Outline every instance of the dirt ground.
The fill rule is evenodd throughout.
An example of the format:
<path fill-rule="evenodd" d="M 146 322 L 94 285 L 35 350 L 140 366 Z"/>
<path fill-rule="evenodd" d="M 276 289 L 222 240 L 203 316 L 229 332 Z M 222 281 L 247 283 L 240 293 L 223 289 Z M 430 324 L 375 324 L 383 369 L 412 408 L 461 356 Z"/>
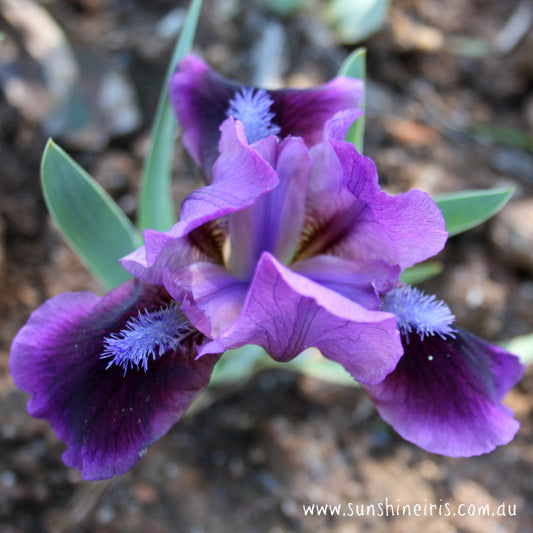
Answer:
<path fill-rule="evenodd" d="M 7 370 L 10 341 L 32 311 L 47 298 L 66 290 L 102 290 L 63 242 L 46 213 L 39 185 L 39 160 L 47 138 L 50 134 L 99 180 L 133 219 L 135 215 L 138 180 L 161 82 L 186 2 L 163 0 L 45 0 L 35 3 L 49 10 L 64 32 L 63 53 L 50 62 L 35 50 L 34 30 L 40 37 L 39 51 L 53 36 L 27 6 L 21 19 L 7 11 L 8 0 L 0 0 L 0 31 L 7 33 L 0 52 L 0 527 L 1 533 L 138 533 L 422 532 L 426 533 L 533 532 L 533 369 L 507 398 L 522 426 L 514 442 L 487 455 L 466 459 L 446 458 L 427 453 L 402 440 L 380 419 L 361 389 L 335 385 L 277 370 L 267 371 L 230 388 L 209 391 L 202 406 L 175 426 L 130 473 L 107 482 L 87 483 L 60 461 L 63 447 L 45 421 L 31 419 L 25 412 L 27 396 L 15 389 Z M 394 192 L 416 187 L 435 193 L 475 188 L 514 186 L 514 199 L 489 223 L 452 239 L 440 256 L 446 272 L 424 286 L 447 301 L 462 327 L 495 342 L 533 331 L 533 58 L 532 5 L 526 1 L 465 0 L 405 0 L 395 0 L 384 29 L 364 42 L 368 50 L 368 115 L 365 151 L 376 161 L 383 185 Z M 353 46 L 341 45 L 317 14 L 325 2 L 310 2 L 313 8 L 283 19 L 267 10 L 259 0 L 205 0 L 194 49 L 221 72 L 244 82 L 300 86 L 318 84 L 332 77 Z M 174 191 L 178 200 L 194 185 L 190 161 L 178 150 Z M 339 516 L 310 514 L 303 505 L 342 504 Z M 81 72 L 76 98 L 66 97 L 60 81 Z M 397 506 L 411 506 L 412 516 L 397 516 Z M 380 503 L 389 516 L 370 516 Z M 477 509 L 490 505 L 488 516 Z M 58 64 L 64 77 L 57 81 Z"/>

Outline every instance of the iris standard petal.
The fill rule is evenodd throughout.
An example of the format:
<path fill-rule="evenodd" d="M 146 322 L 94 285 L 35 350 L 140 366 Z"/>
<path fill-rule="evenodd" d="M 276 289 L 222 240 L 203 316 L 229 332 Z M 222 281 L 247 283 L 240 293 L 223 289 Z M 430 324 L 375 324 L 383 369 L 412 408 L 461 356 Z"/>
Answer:
<path fill-rule="evenodd" d="M 418 334 L 412 332 L 404 341 L 405 353 L 395 370 L 380 384 L 365 388 L 381 415 L 402 437 L 431 452 L 452 456 L 472 456 L 492 451 L 496 446 L 508 443 L 514 436 L 520 424 L 514 419 L 511 410 L 501 403 L 504 396 L 521 378 L 524 368 L 517 357 L 496 346 L 490 344 L 465 331 L 457 330 L 454 337 L 444 339 L 439 336 L 426 337 L 422 340 Z"/>
<path fill-rule="evenodd" d="M 181 237 L 187 234 L 204 223 L 240 210 L 254 203 L 258 198 L 278 185 L 279 181 L 275 171 L 267 161 L 255 150 L 248 145 L 243 125 L 229 117 L 221 126 L 220 154 L 213 168 L 213 181 L 211 185 L 200 188 L 190 193 L 185 199 L 182 206 L 179 221 L 168 233 L 174 237 Z M 267 144 L 277 145 L 277 139 L 272 136 L 261 141 Z"/>
<path fill-rule="evenodd" d="M 364 114 L 362 110 L 355 108 L 348 108 L 337 113 L 330 119 L 325 124 L 323 132 L 323 140 L 344 141 L 349 130 L 356 120 Z"/>
<path fill-rule="evenodd" d="M 167 432 L 186 410 L 197 395 L 208 383 L 217 356 L 211 356 L 196 360 L 196 344 L 199 334 L 184 341 L 178 351 L 166 353 L 156 360 L 149 362 L 148 371 L 124 368 L 116 365 L 108 366 L 110 360 L 101 358 L 105 339 L 122 330 L 130 318 L 138 316 L 139 311 L 156 311 L 169 302 L 170 298 L 162 288 L 148 286 L 133 279 L 101 298 L 89 292 L 61 294 L 49 300 L 36 310 L 16 337 L 11 348 L 10 369 L 16 385 L 31 395 L 27 410 L 31 415 L 48 420 L 61 440 L 68 445 L 63 457 L 66 464 L 79 469 L 85 479 L 101 479 L 124 473 L 134 465 L 154 442 Z"/>
<path fill-rule="evenodd" d="M 217 145 L 220 134 L 218 128 L 227 116 L 230 100 L 242 89 L 243 85 L 222 77 L 208 66 L 202 59 L 193 55 L 187 55 L 180 63 L 170 82 L 169 97 L 179 121 L 184 131 L 183 139 L 185 145 L 197 163 L 201 166 L 208 181 L 211 180 L 211 168 L 217 156 Z M 359 106 L 363 95 L 363 82 L 350 78 L 338 77 L 323 85 L 308 89 L 287 89 L 266 91 L 273 102 L 270 110 L 275 114 L 271 122 L 281 128 L 280 137 L 284 138 L 290 135 L 302 137 L 308 146 L 321 142 L 325 123 L 339 111 Z"/>
<path fill-rule="evenodd" d="M 372 219 L 366 219 L 364 224 L 354 224 L 355 236 L 349 235 L 350 246 L 355 240 L 363 242 L 367 252 L 364 256 L 387 258 L 387 250 L 394 249 L 397 256 L 390 261 L 405 268 L 431 257 L 441 251 L 446 242 L 448 234 L 445 229 L 445 222 L 441 212 L 428 193 L 416 190 L 394 196 L 389 195 L 383 191 L 372 191 L 372 187 L 361 187 L 361 174 L 358 169 L 363 158 L 350 143 L 331 141 L 332 145 L 344 171 L 344 181 L 349 190 L 370 206 L 372 213 Z M 383 236 L 383 244 L 380 243 L 379 235 Z M 364 162 L 365 167 L 370 164 L 371 160 Z"/>
<path fill-rule="evenodd" d="M 357 224 L 373 218 L 368 200 L 373 198 L 379 191 L 378 179 L 375 166 L 369 158 L 359 156 L 351 168 L 345 169 L 329 140 L 315 146 L 310 150 L 313 161 L 307 199 L 307 218 L 305 231 L 297 259 L 304 259 L 321 254 L 331 253 L 353 259 L 378 259 L 389 260 L 389 257 L 367 257 L 359 250 L 343 249 L 337 250 L 349 234 L 353 231 Z M 348 182 L 347 173 L 352 174 L 352 179 Z"/>
<path fill-rule="evenodd" d="M 312 148 L 312 155 L 315 161 L 312 171 L 309 189 L 308 212 L 311 222 L 309 237 L 298 254 L 298 258 L 303 259 L 322 253 L 330 253 L 348 259 L 379 259 L 405 268 L 434 255 L 442 249 L 447 239 L 444 220 L 440 211 L 429 195 L 421 191 L 414 190 L 395 196 L 391 196 L 380 190 L 375 165 L 370 159 L 359 154 L 354 146 L 346 142 L 328 141 Z"/>
<path fill-rule="evenodd" d="M 340 295 L 286 268 L 268 253 L 264 253 L 261 257 L 247 295 L 240 317 L 213 341 L 202 348 L 200 353 L 209 353 L 220 350 L 220 346 L 235 348 L 248 344 L 259 344 L 275 359 L 281 362 L 289 361 L 306 349 L 313 346 L 319 349 L 324 356 L 341 364 L 355 379 L 364 383 L 379 383 L 395 366 L 403 351 L 394 315 L 378 311 L 370 311 Z"/>
<path fill-rule="evenodd" d="M 162 271 L 167 267 L 171 270 L 176 270 L 194 261 L 214 259 L 219 250 L 210 250 L 210 245 L 202 234 L 202 226 L 217 219 L 246 208 L 255 202 L 257 198 L 273 189 L 279 182 L 276 172 L 260 153 L 248 145 L 242 124 L 230 118 L 222 124 L 221 153 L 213 169 L 214 178 L 211 184 L 191 192 L 185 199 L 181 209 L 180 220 L 167 232 L 147 230 L 143 233 L 145 245 L 121 259 L 122 266 L 134 276 L 153 284 L 162 284 Z M 277 139 L 272 136 L 259 142 L 265 145 L 271 145 L 274 152 L 278 143 Z"/>
<path fill-rule="evenodd" d="M 297 249 L 305 219 L 306 195 L 312 161 L 307 148 L 302 139 L 290 137 L 274 145 L 266 144 L 267 138 L 252 145 L 271 166 L 275 171 L 279 180 L 279 185 L 261 197 L 249 207 L 231 215 L 229 227 L 232 246 L 228 267 L 231 272 L 243 279 L 251 279 L 258 259 L 263 251 L 270 252 L 282 262 L 288 264 L 293 258 Z"/>

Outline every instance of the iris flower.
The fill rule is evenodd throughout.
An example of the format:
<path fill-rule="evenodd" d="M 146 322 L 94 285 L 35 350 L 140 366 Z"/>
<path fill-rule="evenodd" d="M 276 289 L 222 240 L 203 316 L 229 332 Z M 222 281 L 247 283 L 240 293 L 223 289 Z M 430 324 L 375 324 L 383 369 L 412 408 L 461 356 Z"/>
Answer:
<path fill-rule="evenodd" d="M 224 351 L 250 344 L 261 345 L 272 358 L 285 363 L 312 345 L 342 366 L 367 389 L 381 414 L 402 436 L 431 451 L 453 455 L 471 455 L 488 451 L 512 438 L 518 426 L 500 399 L 519 378 L 523 369 L 514 356 L 452 326 L 453 318 L 446 305 L 398 283 L 401 271 L 441 251 L 447 238 L 442 215 L 430 196 L 418 190 L 391 197 L 379 188 L 375 164 L 343 140 L 350 125 L 360 114 L 356 107 L 361 95 L 360 83 L 341 78 L 309 91 L 271 91 L 241 86 L 220 77 L 196 57 L 185 57 L 171 83 L 170 94 L 183 129 L 185 145 L 204 172 L 207 184 L 185 198 L 178 223 L 166 232 L 145 230 L 145 245 L 122 259 L 122 264 L 135 278 L 101 298 L 88 292 L 59 294 L 36 310 L 12 343 L 10 366 L 16 385 L 32 395 L 28 408 L 31 415 L 47 418 L 67 447 L 64 462 L 81 470 L 85 479 L 100 479 L 125 472 L 178 420 L 209 380 L 213 368 Z"/>
<path fill-rule="evenodd" d="M 219 353 L 198 356 L 198 348 L 209 341 L 186 317 L 177 301 L 165 290 L 160 277 L 157 283 L 149 283 L 137 278 L 124 284 L 102 297 L 89 292 L 64 293 L 51 298 L 35 311 L 13 341 L 10 356 L 10 370 L 16 385 L 31 395 L 27 410 L 34 416 L 47 419 L 67 447 L 63 457 L 66 464 L 79 469 L 84 479 L 103 479 L 126 472 L 142 457 L 148 448 L 176 422 L 208 383 Z M 361 83 L 355 80 L 337 79 L 324 86 L 304 91 L 279 91 L 277 98 L 280 109 L 273 131 L 298 132 L 312 143 L 322 131 L 325 123 L 335 112 L 358 103 L 362 93 Z M 214 133 L 210 133 L 212 144 L 203 144 L 204 157 L 213 160 L 216 155 L 220 124 L 216 124 Z M 296 111 L 307 103 L 313 111 L 312 120 L 305 121 Z M 186 246 L 177 253 L 191 263 L 198 257 Z M 200 60 L 190 57 L 182 63 L 181 70 L 186 63 L 200 65 Z M 296 114 L 283 112 L 282 107 L 289 104 Z M 188 134 L 189 144 L 194 152 L 194 135 Z M 393 320 L 389 317 L 389 329 L 393 332 Z M 205 171 L 208 176 L 212 170 L 207 166 Z M 201 229 L 194 234 L 201 239 Z"/>
<path fill-rule="evenodd" d="M 199 354 L 218 353 L 248 344 L 259 344 L 277 361 L 289 361 L 308 347 L 315 346 L 327 357 L 342 364 L 356 380 L 375 385 L 394 369 L 402 352 L 395 315 L 381 311 L 380 294 L 392 289 L 401 269 L 433 255 L 442 248 L 446 238 L 443 220 L 439 210 L 427 194 L 416 191 L 393 197 L 379 190 L 374 164 L 342 140 L 356 113 L 341 112 L 325 124 L 325 141 L 309 149 L 301 138 L 290 136 L 281 141 L 272 134 L 249 145 L 243 124 L 230 117 L 221 125 L 220 154 L 214 165 L 212 183 L 190 194 L 184 201 L 179 222 L 167 232 L 144 231 L 145 245 L 122 260 L 122 265 L 135 276 L 151 284 L 162 283 L 194 326 L 212 341 L 202 345 Z"/>

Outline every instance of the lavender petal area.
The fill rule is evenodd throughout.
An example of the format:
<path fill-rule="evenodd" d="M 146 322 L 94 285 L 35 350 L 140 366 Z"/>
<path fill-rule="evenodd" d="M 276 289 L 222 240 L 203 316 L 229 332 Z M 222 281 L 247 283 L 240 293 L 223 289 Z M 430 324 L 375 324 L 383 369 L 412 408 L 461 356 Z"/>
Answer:
<path fill-rule="evenodd" d="M 144 230 L 143 236 L 145 244 L 121 259 L 120 263 L 134 278 L 141 279 L 150 284 L 157 285 L 162 285 L 163 269 L 168 268 L 175 270 L 180 269 L 195 260 L 209 259 L 198 250 L 194 243 L 189 237 L 173 237 L 170 232 L 162 232 L 155 230 Z"/>
<path fill-rule="evenodd" d="M 198 333 L 183 339 L 178 349 L 165 353 L 155 360 L 149 360 L 147 370 L 130 368 L 125 372 L 123 367 L 109 364 L 109 359 L 102 358 L 106 339 L 122 330 L 130 319 L 137 317 L 140 312 L 153 312 L 168 304 L 171 298 L 162 288 L 149 286 L 133 279 L 101 298 L 89 292 L 63 293 L 49 300 L 36 310 L 15 338 L 11 348 L 10 369 L 16 385 L 31 395 L 27 410 L 31 415 L 48 420 L 61 440 L 68 445 L 63 457 L 66 464 L 79 469 L 84 479 L 95 480 L 125 473 L 141 458 L 149 447 L 164 434 L 184 413 L 197 395 L 207 384 L 218 356 L 207 356 L 196 360 L 196 345 L 202 339 Z"/>
<path fill-rule="evenodd" d="M 248 146 L 242 124 L 236 122 L 229 118 L 222 124 L 221 153 L 213 169 L 214 178 L 212 184 L 191 192 L 185 199 L 181 210 L 180 219 L 167 233 L 148 229 L 143 233 L 145 245 L 121 259 L 122 266 L 134 276 L 152 284 L 162 284 L 163 269 L 168 268 L 174 271 L 198 260 L 209 260 L 209 253 L 203 255 L 194 235 L 190 235 L 196 230 L 201 231 L 201 226 L 250 206 L 262 195 L 270 191 L 278 185 L 279 179 L 274 169 L 258 150 Z M 275 137 L 271 136 L 256 143 L 264 151 L 276 151 L 278 143 Z"/>
<path fill-rule="evenodd" d="M 240 280 L 231 274 L 222 266 L 205 262 L 198 262 L 176 272 L 165 271 L 163 278 L 166 287 L 170 294 L 181 302 L 181 308 L 196 328 L 210 338 L 214 338 L 238 319 L 248 291 L 248 283 Z"/>
<path fill-rule="evenodd" d="M 389 313 L 368 310 L 335 292 L 291 271 L 266 251 L 261 257 L 249 289 L 239 318 L 212 342 L 205 345 L 200 353 L 218 352 L 222 345 L 226 350 L 249 344 L 261 345 L 275 360 L 282 362 L 289 361 L 306 349 L 313 346 L 319 349 L 324 356 L 339 363 L 357 380 L 363 383 L 379 383 L 396 365 L 403 351 L 397 330 L 395 316 Z"/>
<path fill-rule="evenodd" d="M 524 367 L 515 356 L 496 346 L 490 344 L 463 330 L 456 330 L 455 336 L 444 339 L 437 335 L 422 338 L 415 332 L 403 337 L 404 353 L 396 369 L 379 384 L 364 388 L 375 403 L 379 413 L 402 437 L 428 451 L 454 457 L 478 455 L 492 451 L 496 446 L 506 444 L 513 438 L 519 427 L 510 409 L 501 403 L 505 395 L 522 377 Z"/>
<path fill-rule="evenodd" d="M 389 195 L 380 189 L 375 165 L 370 159 L 359 154 L 354 146 L 348 143 L 330 140 L 314 147 L 311 151 L 314 161 L 308 195 L 308 214 L 320 231 L 315 233 L 301 253 L 301 259 L 323 253 L 331 253 L 347 259 L 370 259 L 387 261 L 392 265 L 399 265 L 402 269 L 433 256 L 443 248 L 447 238 L 444 220 L 439 209 L 427 193 L 415 190 L 395 196 Z"/>
<path fill-rule="evenodd" d="M 394 267 L 383 261 L 350 261 L 330 255 L 319 255 L 290 265 L 292 270 L 338 293 L 368 309 L 379 310 L 382 306 L 380 295 L 389 291 L 393 288 L 400 274 L 400 267 Z"/>
<path fill-rule="evenodd" d="M 214 179 L 212 184 L 194 191 L 187 196 L 182 206 L 179 222 L 168 232 L 176 238 L 184 236 L 204 223 L 232 213 L 253 204 L 260 196 L 273 189 L 279 184 L 279 179 L 274 169 L 259 151 L 248 145 L 243 125 L 229 117 L 221 126 L 220 155 L 216 161 L 213 170 Z M 263 149 L 268 150 L 276 150 L 278 141 L 274 136 L 270 136 L 258 142 L 259 146 L 266 145 Z"/>
<path fill-rule="evenodd" d="M 250 279 L 260 256 L 264 251 L 270 252 L 285 264 L 290 264 L 296 252 L 305 221 L 306 209 L 306 195 L 312 161 L 307 148 L 301 139 L 289 137 L 273 146 L 264 142 L 257 143 L 254 147 L 276 172 L 279 182 L 274 189 L 258 198 L 256 202 L 247 208 L 231 214 L 229 227 L 231 242 L 237 245 L 232 246 L 228 264 L 229 271 L 244 279 Z M 249 179 L 254 181 L 254 175 L 250 174 Z"/>

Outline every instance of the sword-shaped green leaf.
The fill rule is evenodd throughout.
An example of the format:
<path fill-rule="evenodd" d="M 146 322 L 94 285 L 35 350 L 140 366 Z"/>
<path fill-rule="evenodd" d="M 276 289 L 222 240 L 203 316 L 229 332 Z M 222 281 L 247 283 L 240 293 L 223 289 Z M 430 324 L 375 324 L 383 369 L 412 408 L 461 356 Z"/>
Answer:
<path fill-rule="evenodd" d="M 420 283 L 438 275 L 443 271 L 443 265 L 439 262 L 424 262 L 405 269 L 401 275 L 401 281 L 408 285 L 413 285 Z"/>
<path fill-rule="evenodd" d="M 463 191 L 456 193 L 438 195 L 433 198 L 441 210 L 446 222 L 446 228 L 450 236 L 458 234 L 474 227 L 484 222 L 498 212 L 508 201 L 513 193 L 513 189 L 492 189 L 488 190 L 479 190 Z"/>
<path fill-rule="evenodd" d="M 176 46 L 166 74 L 151 132 L 151 146 L 144 165 L 138 216 L 138 225 L 141 230 L 148 228 L 164 231 L 168 230 L 176 220 L 171 191 L 172 162 L 177 126 L 176 119 L 171 108 L 168 96 L 168 88 L 169 82 L 178 62 L 191 50 L 202 2 L 201 0 L 193 0 L 190 6 Z"/>
<path fill-rule="evenodd" d="M 363 97 L 359 107 L 364 113 L 365 109 L 366 89 L 366 48 L 360 47 L 351 53 L 342 64 L 337 75 L 359 79 L 363 82 L 364 88 Z M 346 136 L 345 140 L 354 144 L 359 152 L 363 154 L 364 142 L 365 120 L 365 115 L 363 114 L 351 126 Z"/>
<path fill-rule="evenodd" d="M 41 165 L 41 183 L 47 207 L 67 241 L 89 269 L 107 288 L 111 288 L 129 279 L 130 275 L 121 266 L 118 259 L 140 246 L 141 240 L 133 225 L 119 207 L 97 182 L 58 146 L 50 139 L 43 154 Z"/>

